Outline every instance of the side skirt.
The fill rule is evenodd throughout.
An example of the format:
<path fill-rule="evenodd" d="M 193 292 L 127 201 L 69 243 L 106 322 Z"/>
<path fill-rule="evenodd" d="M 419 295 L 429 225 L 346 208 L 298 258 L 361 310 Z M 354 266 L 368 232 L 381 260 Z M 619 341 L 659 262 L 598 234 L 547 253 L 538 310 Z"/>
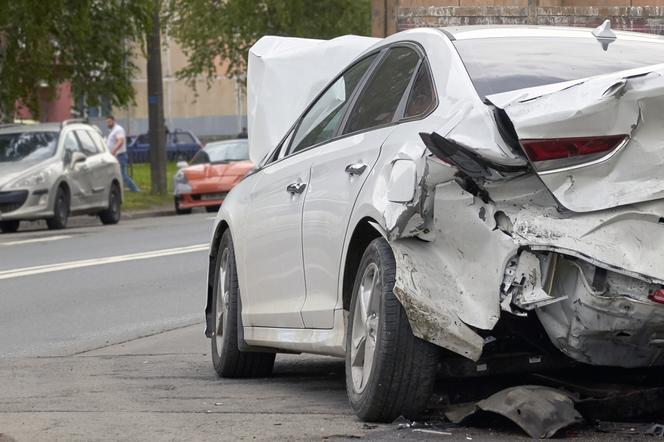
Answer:
<path fill-rule="evenodd" d="M 334 325 L 332 329 L 303 329 L 260 327 L 243 327 L 244 335 L 244 341 L 250 346 L 274 348 L 291 352 L 300 352 L 341 357 L 345 357 L 345 336 L 348 313 L 344 310 L 336 310 L 334 316 Z"/>

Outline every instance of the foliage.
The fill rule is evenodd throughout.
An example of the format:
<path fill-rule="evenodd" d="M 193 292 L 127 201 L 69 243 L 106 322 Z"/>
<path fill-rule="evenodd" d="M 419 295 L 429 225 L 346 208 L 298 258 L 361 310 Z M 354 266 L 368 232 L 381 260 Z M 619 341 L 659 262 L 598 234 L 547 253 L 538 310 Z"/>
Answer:
<path fill-rule="evenodd" d="M 244 74 L 249 49 L 255 41 L 265 35 L 273 35 L 327 39 L 346 34 L 369 35 L 371 26 L 371 0 L 176 0 L 169 0 L 166 9 L 170 25 L 169 32 L 180 44 L 189 60 L 188 66 L 178 72 L 178 77 L 185 79 L 193 88 L 198 75 L 205 74 L 209 80 L 219 75 L 215 63 L 222 59 L 228 63 L 225 74 L 229 77 Z"/>
<path fill-rule="evenodd" d="M 136 68 L 131 60 L 131 51 L 136 42 L 141 42 L 150 23 L 151 0 L 0 0 L 0 109 L 0 114 L 6 119 L 11 118 L 16 101 L 20 100 L 36 116 L 39 111 L 39 98 L 53 99 L 58 84 L 70 80 L 75 95 L 86 96 L 89 105 L 96 105 L 101 95 L 109 97 L 114 105 L 124 105 L 132 101 L 134 96 L 131 80 Z"/>

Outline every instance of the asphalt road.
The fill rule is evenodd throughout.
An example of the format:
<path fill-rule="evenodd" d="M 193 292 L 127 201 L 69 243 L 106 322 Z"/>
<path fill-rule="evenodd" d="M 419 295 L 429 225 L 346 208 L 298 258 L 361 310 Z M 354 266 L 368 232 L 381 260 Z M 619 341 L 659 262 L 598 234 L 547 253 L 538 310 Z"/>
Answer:
<path fill-rule="evenodd" d="M 431 425 L 406 426 L 397 424 L 369 425 L 359 421 L 347 406 L 342 359 L 302 355 L 278 355 L 273 377 L 258 379 L 217 379 L 210 360 L 210 344 L 203 334 L 204 286 L 208 244 L 214 217 L 209 214 L 124 220 L 117 226 L 103 227 L 93 218 L 72 219 L 73 228 L 55 232 L 46 230 L 42 223 L 25 224 L 19 233 L 0 235 L 0 442 L 12 441 L 169 440 L 411 440 L 528 440 L 523 432 L 510 423 L 492 423 L 481 421 L 470 426 L 454 425 L 444 421 L 436 410 L 447 388 L 444 381 L 432 399 Z M 558 437 L 604 441 L 643 440 L 643 426 L 621 425 L 610 433 L 599 433 L 589 424 L 564 430 Z"/>
<path fill-rule="evenodd" d="M 0 356 L 48 356 L 67 355 L 203 321 L 206 252 L 213 222 L 211 214 L 194 214 L 188 216 L 147 218 L 122 222 L 114 226 L 103 226 L 93 218 L 74 219 L 72 223 L 84 226 L 58 231 L 40 230 L 40 224 L 23 226 L 29 231 L 0 235 Z"/>

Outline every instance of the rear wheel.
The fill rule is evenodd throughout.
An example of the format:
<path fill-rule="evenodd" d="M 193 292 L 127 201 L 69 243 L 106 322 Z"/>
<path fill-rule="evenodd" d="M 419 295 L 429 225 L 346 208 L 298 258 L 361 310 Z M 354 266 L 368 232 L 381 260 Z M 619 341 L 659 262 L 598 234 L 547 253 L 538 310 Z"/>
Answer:
<path fill-rule="evenodd" d="M 365 251 L 360 264 L 353 289 L 346 341 L 346 385 L 351 407 L 363 421 L 390 422 L 402 415 L 409 418 L 415 418 L 423 411 L 433 390 L 439 354 L 437 347 L 414 336 L 403 307 L 393 294 L 396 266 L 391 248 L 385 239 L 381 237 L 371 242 Z"/>
<path fill-rule="evenodd" d="M 215 265 L 214 289 L 212 301 L 212 310 L 214 315 L 213 334 L 211 341 L 212 352 L 212 359 L 215 370 L 219 376 L 232 378 L 239 377 L 259 377 L 268 376 L 272 371 L 275 359 L 275 353 L 240 351 L 238 347 L 239 308 L 240 298 L 235 259 L 230 231 L 226 230 L 222 238 Z"/>
<path fill-rule="evenodd" d="M 191 214 L 192 210 L 193 209 L 186 209 L 180 208 L 180 204 L 179 199 L 177 196 L 174 199 L 174 203 L 175 211 L 177 215 L 190 214 Z"/>
<path fill-rule="evenodd" d="M 99 217 L 102 223 L 106 225 L 116 224 L 120 221 L 121 215 L 121 195 L 119 186 L 115 183 L 113 183 L 110 190 L 109 197 L 109 203 L 108 208 L 103 211 L 99 212 Z"/>
<path fill-rule="evenodd" d="M 20 225 L 20 221 L 18 220 L 11 220 L 9 221 L 4 221 L 0 222 L 0 231 L 2 231 L 2 233 L 13 233 L 17 231 Z"/>
<path fill-rule="evenodd" d="M 56 193 L 54 205 L 54 216 L 46 220 L 49 229 L 63 229 L 66 227 L 70 210 L 70 205 L 69 194 L 63 187 L 59 187 Z"/>

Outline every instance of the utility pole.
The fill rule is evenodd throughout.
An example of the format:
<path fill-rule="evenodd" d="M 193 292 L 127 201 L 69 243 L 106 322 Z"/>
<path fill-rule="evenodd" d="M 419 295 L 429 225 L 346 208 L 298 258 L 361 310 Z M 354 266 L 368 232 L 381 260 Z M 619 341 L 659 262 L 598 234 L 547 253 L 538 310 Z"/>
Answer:
<path fill-rule="evenodd" d="M 152 28 L 147 40 L 147 54 L 148 106 L 149 128 L 148 135 L 150 146 L 149 156 L 151 167 L 151 193 L 165 195 L 167 191 L 166 162 L 167 162 L 165 145 L 166 138 L 164 118 L 163 87 L 161 56 L 160 13 L 161 0 L 153 0 L 153 7 Z"/>

